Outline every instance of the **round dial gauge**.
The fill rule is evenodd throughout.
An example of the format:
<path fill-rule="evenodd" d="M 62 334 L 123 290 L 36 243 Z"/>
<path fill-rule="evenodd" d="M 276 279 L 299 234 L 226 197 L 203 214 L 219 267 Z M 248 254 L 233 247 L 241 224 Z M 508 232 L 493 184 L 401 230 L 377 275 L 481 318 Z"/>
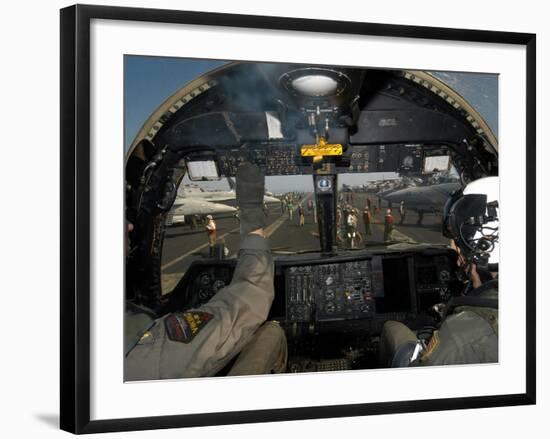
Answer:
<path fill-rule="evenodd" d="M 210 276 L 206 273 L 205 273 L 200 276 L 199 281 L 201 285 L 205 285 L 205 286 L 209 284 L 211 280 Z"/>
<path fill-rule="evenodd" d="M 213 284 L 212 288 L 215 293 L 219 291 L 221 289 L 225 287 L 225 283 L 221 280 L 216 280 Z"/>
<path fill-rule="evenodd" d="M 199 291 L 198 295 L 200 300 L 202 301 L 207 300 L 210 296 L 210 294 L 208 290 L 206 289 L 202 289 L 202 287 Z"/>
<path fill-rule="evenodd" d="M 402 163 L 403 167 L 412 167 L 414 163 L 414 160 L 412 156 L 406 155 L 408 156 L 405 156 Z"/>

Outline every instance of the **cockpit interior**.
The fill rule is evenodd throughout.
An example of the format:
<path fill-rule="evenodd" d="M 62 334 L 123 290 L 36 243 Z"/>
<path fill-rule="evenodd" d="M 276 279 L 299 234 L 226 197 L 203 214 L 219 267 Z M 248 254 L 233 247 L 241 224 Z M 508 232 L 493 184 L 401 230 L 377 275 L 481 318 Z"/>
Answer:
<path fill-rule="evenodd" d="M 494 133 L 477 111 L 457 92 L 428 72 L 317 65 L 233 62 L 218 68 L 190 82 L 164 102 L 145 123 L 127 153 L 125 167 L 125 215 L 132 228 L 128 234 L 126 261 L 126 300 L 152 310 L 158 317 L 172 311 L 196 308 L 205 303 L 231 281 L 238 255 L 226 255 L 221 247 L 212 254 L 194 260 L 168 291 L 162 285 L 163 246 L 171 211 L 184 178 L 194 182 L 234 179 L 239 165 L 246 162 L 258 165 L 267 177 L 305 176 L 311 180 L 311 193 L 297 198 L 297 203 L 312 200 L 316 207 L 315 216 L 317 248 L 273 253 L 275 268 L 275 296 L 268 319 L 279 321 L 287 337 L 289 358 L 287 372 L 300 372 L 377 368 L 377 341 L 383 324 L 389 320 L 399 321 L 416 330 L 433 326 L 438 319 L 437 306 L 462 292 L 464 286 L 457 272 L 457 253 L 448 243 L 398 240 L 343 247 L 338 238 L 339 207 L 344 190 L 368 193 L 368 186 L 342 189 L 341 180 L 349 175 L 389 173 L 403 179 L 433 182 L 434 177 L 451 174 L 457 188 L 483 176 L 498 175 L 498 144 Z"/>

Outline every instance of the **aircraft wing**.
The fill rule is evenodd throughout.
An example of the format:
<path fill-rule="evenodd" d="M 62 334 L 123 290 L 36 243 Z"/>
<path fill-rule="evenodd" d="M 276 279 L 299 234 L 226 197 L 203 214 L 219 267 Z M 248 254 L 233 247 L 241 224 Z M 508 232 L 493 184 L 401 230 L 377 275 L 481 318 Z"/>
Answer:
<path fill-rule="evenodd" d="M 436 185 L 415 187 L 406 188 L 394 191 L 382 196 L 383 199 L 394 204 L 396 206 L 403 201 L 407 209 L 415 211 L 441 211 L 450 194 L 460 187 L 460 183 L 444 183 Z"/>
<path fill-rule="evenodd" d="M 264 195 L 264 203 L 269 204 L 275 203 L 279 204 L 281 201 L 277 198 L 272 196 L 266 195 Z"/>
<path fill-rule="evenodd" d="M 224 204 L 193 198 L 177 198 L 172 209 L 173 215 L 209 215 L 232 214 L 236 212 L 236 208 Z"/>

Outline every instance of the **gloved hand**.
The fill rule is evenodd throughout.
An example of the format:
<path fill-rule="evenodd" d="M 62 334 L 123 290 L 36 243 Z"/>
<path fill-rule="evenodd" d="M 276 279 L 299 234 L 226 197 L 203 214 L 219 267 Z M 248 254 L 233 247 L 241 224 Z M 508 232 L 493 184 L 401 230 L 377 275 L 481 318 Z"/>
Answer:
<path fill-rule="evenodd" d="M 266 217 L 262 209 L 265 189 L 265 177 L 257 166 L 249 163 L 245 163 L 238 168 L 236 176 L 236 196 L 237 204 L 240 210 L 239 219 L 240 217 L 240 231 L 243 236 L 266 225 Z"/>

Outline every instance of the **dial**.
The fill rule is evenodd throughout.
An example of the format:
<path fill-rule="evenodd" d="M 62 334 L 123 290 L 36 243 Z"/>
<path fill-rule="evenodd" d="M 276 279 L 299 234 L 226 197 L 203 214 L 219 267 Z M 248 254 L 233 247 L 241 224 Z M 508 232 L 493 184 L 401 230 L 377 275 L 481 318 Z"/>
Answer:
<path fill-rule="evenodd" d="M 445 270 L 441 270 L 439 274 L 440 281 L 444 282 L 448 282 L 450 279 L 450 275 L 449 271 Z"/>
<path fill-rule="evenodd" d="M 336 308 L 335 304 L 332 302 L 328 302 L 325 306 L 325 312 L 328 314 L 330 314 L 334 312 Z"/>
<path fill-rule="evenodd" d="M 363 304 L 360 308 L 361 312 L 363 313 L 367 313 L 371 311 L 371 307 L 370 304 Z"/>
<path fill-rule="evenodd" d="M 325 299 L 328 301 L 330 301 L 334 299 L 335 298 L 335 294 L 333 290 L 332 289 L 328 289 L 325 293 Z"/>
<path fill-rule="evenodd" d="M 409 168 L 413 166 L 414 162 L 414 160 L 412 156 L 408 155 L 406 156 L 405 156 L 402 163 L 403 167 Z"/>
<path fill-rule="evenodd" d="M 210 284 L 211 279 L 209 274 L 205 273 L 201 275 L 199 279 L 200 284 L 205 286 Z"/>
<path fill-rule="evenodd" d="M 221 280 L 217 280 L 213 283 L 212 288 L 215 294 L 216 293 L 221 289 L 225 287 L 225 283 Z"/>
<path fill-rule="evenodd" d="M 207 300 L 210 296 L 210 294 L 209 290 L 200 288 L 198 295 L 200 300 L 203 301 Z"/>

